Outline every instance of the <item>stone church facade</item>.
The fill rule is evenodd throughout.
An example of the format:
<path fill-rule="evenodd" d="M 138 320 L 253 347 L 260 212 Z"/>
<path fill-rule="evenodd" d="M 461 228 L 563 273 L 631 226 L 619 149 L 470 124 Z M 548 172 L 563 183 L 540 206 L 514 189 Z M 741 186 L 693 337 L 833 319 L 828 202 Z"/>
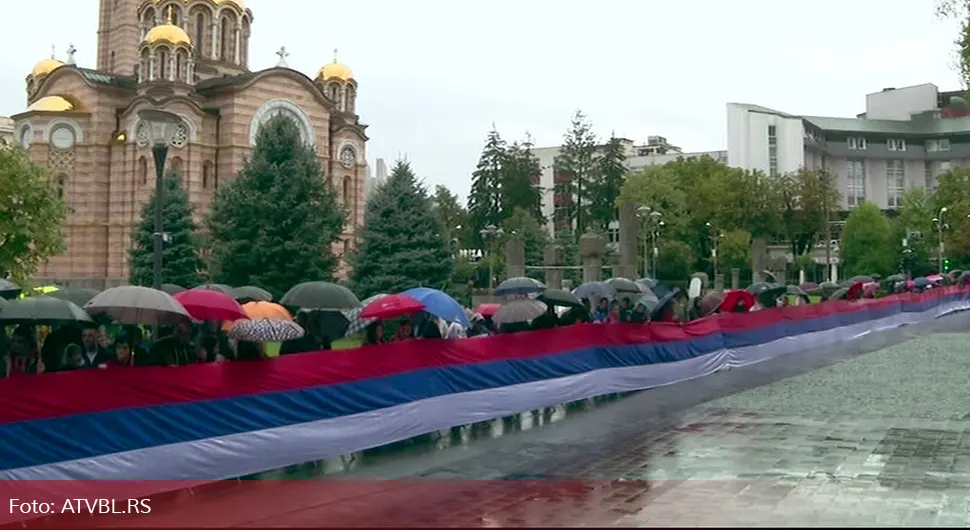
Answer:
<path fill-rule="evenodd" d="M 96 69 L 75 65 L 72 48 L 65 63 L 53 57 L 40 61 L 26 78 L 27 110 L 14 116 L 14 137 L 37 163 L 51 167 L 51 175 L 71 210 L 63 228 L 67 236 L 67 250 L 40 267 L 38 281 L 102 288 L 125 283 L 128 276 L 127 252 L 131 244 L 131 233 L 155 187 L 155 172 L 146 125 L 138 119 L 139 110 L 156 107 L 176 114 L 184 121 L 171 141 L 167 166 L 180 172 L 199 221 L 207 210 L 218 187 L 234 178 L 250 154 L 259 126 L 278 113 L 291 118 L 321 159 L 327 179 L 349 211 L 349 223 L 333 250 L 337 256 L 345 256 L 353 246 L 355 228 L 363 222 L 367 130 L 356 113 L 357 84 L 349 68 L 334 59 L 311 77 L 285 66 L 285 49 L 279 50 L 280 65 L 261 71 L 249 71 L 249 43 L 254 14 L 239 0 L 101 0 Z"/>

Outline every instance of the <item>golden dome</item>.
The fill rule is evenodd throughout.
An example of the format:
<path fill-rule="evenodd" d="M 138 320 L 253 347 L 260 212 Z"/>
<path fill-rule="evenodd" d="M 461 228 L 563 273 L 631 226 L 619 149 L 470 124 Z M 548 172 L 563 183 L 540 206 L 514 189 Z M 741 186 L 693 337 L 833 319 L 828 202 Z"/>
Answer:
<path fill-rule="evenodd" d="M 344 81 L 349 81 L 353 79 L 352 71 L 345 65 L 339 62 L 337 58 L 337 51 L 335 48 L 333 62 L 325 65 L 318 71 L 317 78 L 324 81 L 331 79 L 338 79 Z"/>
<path fill-rule="evenodd" d="M 33 67 L 31 74 L 32 77 L 38 77 L 46 75 L 52 72 L 59 67 L 64 65 L 64 63 L 52 57 L 40 61 Z"/>
<path fill-rule="evenodd" d="M 191 40 L 186 32 L 180 27 L 173 24 L 172 13 L 172 9 L 170 6 L 168 10 L 167 23 L 153 27 L 145 36 L 144 42 L 148 44 L 155 44 L 161 42 L 166 42 L 172 44 L 183 44 L 187 46 L 191 46 Z"/>
<path fill-rule="evenodd" d="M 46 96 L 36 101 L 27 108 L 28 112 L 32 111 L 51 112 L 61 112 L 70 111 L 75 109 L 74 105 L 69 101 L 63 97 L 54 95 L 55 96 Z"/>

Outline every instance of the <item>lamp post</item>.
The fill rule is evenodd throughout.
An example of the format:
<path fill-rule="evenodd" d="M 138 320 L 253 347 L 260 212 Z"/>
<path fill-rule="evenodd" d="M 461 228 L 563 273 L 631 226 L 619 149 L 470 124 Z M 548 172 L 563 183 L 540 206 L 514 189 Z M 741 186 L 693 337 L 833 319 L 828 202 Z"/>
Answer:
<path fill-rule="evenodd" d="M 494 247 L 500 237 L 504 234 L 504 230 L 500 227 L 490 224 L 479 231 L 482 238 L 487 244 L 488 248 L 489 266 L 489 290 L 492 290 L 494 286 Z"/>
<path fill-rule="evenodd" d="M 722 236 L 710 222 L 704 223 L 710 232 L 710 236 L 712 241 L 712 250 L 711 257 L 712 255 L 713 276 L 716 277 L 718 269 L 718 240 Z"/>
<path fill-rule="evenodd" d="M 657 263 L 659 255 L 658 248 L 659 239 L 661 231 L 665 227 L 665 222 L 661 220 L 657 222 L 651 233 L 652 241 L 651 271 L 651 278 L 656 278 L 657 272 Z M 659 212 L 655 212 L 659 216 Z"/>
<path fill-rule="evenodd" d="M 943 274 L 943 255 L 944 251 L 943 232 L 947 227 L 944 221 L 944 214 L 948 212 L 948 207 L 942 207 L 939 211 L 938 216 L 932 219 L 933 222 L 937 231 L 938 239 L 938 246 L 937 250 L 938 256 L 938 270 L 939 274 Z"/>
<path fill-rule="evenodd" d="M 643 277 L 652 277 L 655 272 L 655 261 L 657 253 L 657 245 L 656 241 L 659 234 L 659 228 L 665 224 L 660 220 L 662 213 L 653 209 L 648 206 L 641 206 L 637 208 L 637 217 L 640 219 L 643 230 L 641 240 L 643 251 Z M 648 237 L 651 244 L 648 246 Z M 652 258 L 651 255 L 651 246 L 652 248 Z"/>
<path fill-rule="evenodd" d="M 162 267 L 164 235 L 163 230 L 164 184 L 164 172 L 169 143 L 178 127 L 182 122 L 177 115 L 165 111 L 154 109 L 138 111 L 139 118 L 148 124 L 153 156 L 156 169 L 156 181 L 154 205 L 154 231 L 153 268 L 153 285 L 154 289 L 160 289 L 162 284 Z"/>

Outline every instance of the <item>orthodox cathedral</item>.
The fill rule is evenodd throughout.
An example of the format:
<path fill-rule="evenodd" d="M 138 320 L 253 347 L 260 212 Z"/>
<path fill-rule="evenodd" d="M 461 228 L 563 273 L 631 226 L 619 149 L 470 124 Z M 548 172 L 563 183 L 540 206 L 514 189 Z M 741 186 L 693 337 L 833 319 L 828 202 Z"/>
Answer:
<path fill-rule="evenodd" d="M 26 79 L 27 109 L 14 117 L 14 140 L 21 143 L 35 162 L 48 167 L 71 211 L 66 219 L 67 251 L 41 266 L 37 276 L 43 281 L 82 287 L 105 288 L 125 283 L 128 276 L 127 256 L 133 228 L 140 220 L 141 209 L 154 190 L 155 173 L 147 125 L 138 119 L 140 109 L 158 108 L 177 114 L 183 121 L 171 139 L 167 168 L 178 170 L 200 221 L 218 187 L 234 177 L 248 158 L 260 125 L 274 115 L 289 116 L 321 159 L 327 180 L 350 212 L 348 225 L 333 252 L 342 257 L 351 249 L 355 227 L 363 222 L 367 136 L 356 112 L 357 84 L 350 69 L 336 60 L 323 66 L 312 79 L 286 66 L 286 50 L 281 48 L 277 67 L 254 72 L 249 69 L 252 13 L 241 0 L 101 0 L 96 69 L 75 65 L 73 46 L 65 63 L 52 56 L 37 63 Z"/>

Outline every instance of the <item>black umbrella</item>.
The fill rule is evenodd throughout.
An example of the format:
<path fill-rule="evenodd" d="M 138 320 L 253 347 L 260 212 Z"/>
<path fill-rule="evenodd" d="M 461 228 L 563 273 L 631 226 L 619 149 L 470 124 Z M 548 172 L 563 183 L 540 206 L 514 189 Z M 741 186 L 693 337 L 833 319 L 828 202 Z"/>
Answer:
<path fill-rule="evenodd" d="M 536 298 L 548 305 L 563 307 L 584 307 L 582 300 L 571 292 L 559 289 L 547 289 Z"/>
<path fill-rule="evenodd" d="M 777 284 L 778 282 L 776 276 L 771 272 L 766 270 L 762 270 L 761 273 L 764 283 Z"/>
<path fill-rule="evenodd" d="M 349 289 L 334 283 L 318 281 L 300 283 L 290 289 L 279 302 L 281 305 L 308 310 L 326 310 L 337 311 L 354 309 L 361 306 L 360 301 Z"/>
<path fill-rule="evenodd" d="M 786 294 L 798 297 L 802 299 L 806 303 L 810 303 L 810 299 L 808 294 L 799 286 L 792 285 L 788 285 L 786 288 Z"/>
<path fill-rule="evenodd" d="M 667 308 L 677 300 L 681 296 L 682 292 L 679 287 L 676 287 L 659 300 L 657 304 L 650 313 L 649 321 L 657 321 L 661 319 Z"/>
<path fill-rule="evenodd" d="M 829 300 L 842 300 L 846 298 L 849 289 L 846 286 L 835 291 L 829 298 Z"/>
<path fill-rule="evenodd" d="M 746 291 L 754 295 L 757 295 L 765 290 L 770 289 L 776 286 L 776 284 L 765 282 L 757 282 L 750 285 L 746 288 Z"/>
<path fill-rule="evenodd" d="M 914 287 L 918 289 L 924 289 L 933 283 L 926 277 L 919 277 L 914 280 Z"/>
<path fill-rule="evenodd" d="M 186 289 L 180 286 L 173 284 L 162 284 L 160 290 L 172 296 L 186 290 Z"/>
<path fill-rule="evenodd" d="M 571 292 L 579 298 L 591 300 L 595 305 L 601 298 L 613 299 L 617 293 L 614 287 L 604 282 L 588 282 L 581 285 Z"/>
<path fill-rule="evenodd" d="M 69 301 L 80 307 L 82 307 L 95 296 L 100 292 L 93 289 L 61 287 L 58 290 L 50 292 L 45 295 L 51 297 Z"/>
<path fill-rule="evenodd" d="M 756 298 L 761 305 L 768 308 L 777 306 L 777 299 L 781 296 L 787 294 L 789 285 L 774 285 L 755 293 L 751 294 L 755 294 Z"/>
<path fill-rule="evenodd" d="M 526 277 L 514 277 L 501 282 L 495 290 L 495 296 L 526 295 L 540 293 L 546 290 L 546 286 L 541 282 L 532 278 Z"/>
<path fill-rule="evenodd" d="M 211 284 L 205 284 L 194 287 L 193 289 L 200 290 L 210 290 L 220 292 L 225 294 L 229 294 L 232 289 L 230 285 L 213 283 Z"/>
<path fill-rule="evenodd" d="M 237 301 L 242 304 L 254 301 L 260 301 L 269 302 L 273 301 L 273 297 L 271 293 L 261 288 L 254 286 L 244 286 L 231 289 L 228 294 Z"/>
<path fill-rule="evenodd" d="M 625 278 L 611 278 L 604 283 L 606 283 L 614 288 L 618 294 L 623 293 L 638 294 L 643 293 L 643 286 L 636 282 Z"/>
<path fill-rule="evenodd" d="M 82 309 L 70 301 L 46 296 L 34 296 L 9 302 L 0 309 L 0 326 L 27 324 L 55 324 L 69 322 L 81 322 L 93 324 L 93 319 Z"/>
<path fill-rule="evenodd" d="M 0 278 L 0 298 L 9 299 L 14 299 L 19 296 L 23 289 L 18 285 L 8 280 Z"/>
<path fill-rule="evenodd" d="M 851 278 L 845 282 L 849 285 L 860 282 L 864 284 L 866 283 L 870 283 L 874 281 L 873 277 L 869 275 L 858 275 Z"/>
<path fill-rule="evenodd" d="M 326 337 L 332 341 L 337 340 L 345 336 L 351 322 L 348 314 L 349 310 L 338 311 L 334 310 L 307 310 L 310 326 L 317 331 L 317 334 L 322 337 Z"/>

